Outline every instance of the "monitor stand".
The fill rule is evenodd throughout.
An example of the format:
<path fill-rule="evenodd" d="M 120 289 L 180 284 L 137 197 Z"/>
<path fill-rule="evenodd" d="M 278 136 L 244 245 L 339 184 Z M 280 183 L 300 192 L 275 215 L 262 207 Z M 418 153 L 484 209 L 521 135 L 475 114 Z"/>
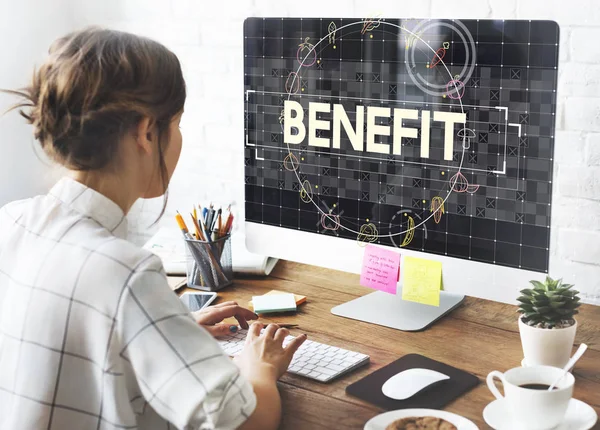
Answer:
<path fill-rule="evenodd" d="M 352 319 L 358 320 L 405 331 L 418 331 L 423 330 L 453 310 L 464 300 L 465 296 L 458 294 L 440 291 L 440 306 L 436 307 L 402 300 L 402 292 L 400 288 L 396 295 L 378 291 L 358 298 L 331 309 L 332 314 Z"/>

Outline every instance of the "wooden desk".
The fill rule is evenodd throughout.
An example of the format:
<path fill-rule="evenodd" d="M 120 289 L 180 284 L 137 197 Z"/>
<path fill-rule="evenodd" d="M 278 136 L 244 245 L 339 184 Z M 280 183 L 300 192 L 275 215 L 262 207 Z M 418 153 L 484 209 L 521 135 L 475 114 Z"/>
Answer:
<path fill-rule="evenodd" d="M 332 307 L 372 291 L 359 285 L 359 276 L 315 267 L 281 261 L 269 278 L 237 279 L 234 286 L 219 292 L 220 300 L 235 300 L 243 306 L 253 297 L 277 289 L 309 296 L 307 303 L 301 306 L 297 315 L 273 318 L 272 321 L 300 324 L 300 330 L 292 330 L 292 334 L 307 333 L 309 339 L 371 355 L 371 364 L 327 384 L 288 374 L 284 375 L 279 385 L 283 401 L 284 415 L 281 429 L 362 429 L 367 420 L 384 410 L 345 394 L 345 387 L 408 353 L 418 353 L 477 375 L 481 382 L 479 386 L 447 406 L 446 410 L 457 413 L 470 419 L 482 429 L 489 428 L 482 419 L 483 408 L 494 399 L 485 384 L 485 378 L 491 370 L 504 371 L 520 365 L 522 353 L 518 331 L 516 307 L 480 299 L 467 298 L 462 306 L 424 332 L 409 333 L 334 316 L 329 312 Z M 579 323 L 576 343 L 585 342 L 590 347 L 573 371 L 576 378 L 574 397 L 592 405 L 600 416 L 600 307 L 583 305 L 578 319 Z"/>

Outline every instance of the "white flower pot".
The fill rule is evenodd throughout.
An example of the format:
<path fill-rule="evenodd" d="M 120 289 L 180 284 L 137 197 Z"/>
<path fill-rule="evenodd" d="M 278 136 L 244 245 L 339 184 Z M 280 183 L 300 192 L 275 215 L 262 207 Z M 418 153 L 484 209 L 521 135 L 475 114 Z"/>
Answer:
<path fill-rule="evenodd" d="M 556 329 L 545 329 L 530 326 L 526 324 L 519 317 L 519 328 L 524 356 L 524 362 L 526 366 L 539 365 L 544 365 L 558 367 L 562 368 L 568 361 L 571 355 L 577 327 L 577 320 L 571 327 Z"/>

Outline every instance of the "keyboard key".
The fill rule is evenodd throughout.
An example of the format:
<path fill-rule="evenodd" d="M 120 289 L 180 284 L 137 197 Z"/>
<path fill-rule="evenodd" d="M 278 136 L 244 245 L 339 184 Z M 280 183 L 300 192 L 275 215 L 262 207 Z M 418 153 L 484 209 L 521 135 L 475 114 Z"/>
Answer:
<path fill-rule="evenodd" d="M 328 368 L 337 372 L 344 370 L 344 367 L 336 365 L 330 363 L 328 364 L 327 364 L 326 368 Z"/>
<path fill-rule="evenodd" d="M 314 370 L 328 376 L 332 376 L 336 374 L 336 371 L 329 369 L 325 367 L 318 367 L 314 369 Z"/>

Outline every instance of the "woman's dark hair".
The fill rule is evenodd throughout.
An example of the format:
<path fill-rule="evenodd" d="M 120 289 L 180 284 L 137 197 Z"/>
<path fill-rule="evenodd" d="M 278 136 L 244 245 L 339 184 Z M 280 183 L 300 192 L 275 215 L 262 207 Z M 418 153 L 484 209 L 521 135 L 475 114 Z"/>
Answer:
<path fill-rule="evenodd" d="M 54 42 L 49 51 L 49 57 L 34 73 L 31 84 L 20 91 L 6 91 L 19 96 L 23 100 L 13 107 L 34 127 L 34 134 L 44 151 L 52 158 L 69 169 L 84 171 L 101 169 L 109 165 L 116 153 L 121 138 L 145 117 L 149 117 L 158 130 L 159 169 L 166 194 L 168 179 L 163 152 L 169 139 L 169 126 L 174 117 L 182 112 L 186 96 L 185 84 L 178 57 L 163 45 L 150 39 L 123 32 L 97 28 L 89 28 L 66 35 Z M 161 214 L 165 211 L 166 196 Z"/>

